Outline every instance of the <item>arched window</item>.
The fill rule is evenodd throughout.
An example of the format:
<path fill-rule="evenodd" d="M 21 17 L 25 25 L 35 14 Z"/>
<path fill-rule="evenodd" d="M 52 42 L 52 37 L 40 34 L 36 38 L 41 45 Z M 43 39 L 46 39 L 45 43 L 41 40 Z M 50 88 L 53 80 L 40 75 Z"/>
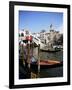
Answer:
<path fill-rule="evenodd" d="M 22 32 L 21 34 L 22 38 L 24 35 Z"/>

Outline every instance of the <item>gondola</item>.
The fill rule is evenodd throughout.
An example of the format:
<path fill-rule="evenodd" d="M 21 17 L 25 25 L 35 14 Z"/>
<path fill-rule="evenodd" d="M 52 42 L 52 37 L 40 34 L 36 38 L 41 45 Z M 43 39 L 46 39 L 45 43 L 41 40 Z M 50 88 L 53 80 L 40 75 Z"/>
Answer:
<path fill-rule="evenodd" d="M 44 69 L 51 68 L 59 67 L 63 65 L 63 64 L 62 60 L 60 63 L 60 61 L 52 60 L 40 60 L 40 63 L 38 65 L 38 62 L 32 62 L 31 64 L 31 68 L 34 68 L 32 69 L 37 68 L 39 67 L 37 66 L 40 65 L 40 68 Z"/>
<path fill-rule="evenodd" d="M 62 50 L 60 49 L 52 49 L 54 50 L 50 49 L 40 49 L 40 51 L 45 52 L 58 52 Z"/>

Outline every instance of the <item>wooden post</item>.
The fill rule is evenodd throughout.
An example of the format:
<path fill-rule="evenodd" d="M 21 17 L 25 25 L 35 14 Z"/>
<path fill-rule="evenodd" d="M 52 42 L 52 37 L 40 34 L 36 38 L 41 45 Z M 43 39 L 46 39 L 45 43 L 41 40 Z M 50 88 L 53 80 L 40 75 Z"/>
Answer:
<path fill-rule="evenodd" d="M 33 57 L 33 52 L 34 46 L 34 42 L 32 42 L 32 55 Z"/>
<path fill-rule="evenodd" d="M 38 78 L 40 75 L 40 43 L 38 46 Z"/>
<path fill-rule="evenodd" d="M 25 64 L 24 57 L 24 47 L 22 43 L 21 48 L 20 57 L 22 61 L 21 60 L 22 64 L 26 65 Z"/>
<path fill-rule="evenodd" d="M 35 73 L 31 72 L 31 78 L 37 78 L 37 75 Z"/>
<path fill-rule="evenodd" d="M 27 60 L 29 70 L 30 68 L 30 41 L 28 41 L 28 55 Z"/>
<path fill-rule="evenodd" d="M 22 45 L 23 57 L 23 63 L 25 66 L 24 55 L 24 46 Z"/>

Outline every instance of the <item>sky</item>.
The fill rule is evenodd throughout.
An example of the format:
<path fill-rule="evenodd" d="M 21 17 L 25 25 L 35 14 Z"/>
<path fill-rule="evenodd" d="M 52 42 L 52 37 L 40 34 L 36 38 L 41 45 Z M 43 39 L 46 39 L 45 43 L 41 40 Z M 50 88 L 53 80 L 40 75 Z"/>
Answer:
<path fill-rule="evenodd" d="M 39 31 L 44 30 L 48 31 L 50 27 L 51 23 L 53 27 L 56 31 L 58 31 L 62 30 L 63 24 L 63 13 L 57 12 L 47 12 L 33 11 L 19 11 L 19 30 L 26 29 L 30 30 L 32 33 L 37 32 L 41 32 Z"/>

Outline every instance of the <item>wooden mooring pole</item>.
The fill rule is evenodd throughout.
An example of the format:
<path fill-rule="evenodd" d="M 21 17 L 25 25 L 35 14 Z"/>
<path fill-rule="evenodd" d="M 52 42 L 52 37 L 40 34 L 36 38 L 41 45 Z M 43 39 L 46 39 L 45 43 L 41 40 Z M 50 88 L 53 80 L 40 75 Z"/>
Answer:
<path fill-rule="evenodd" d="M 38 46 L 38 79 L 40 76 L 40 43 Z"/>
<path fill-rule="evenodd" d="M 19 62 L 23 62 L 21 63 L 25 65 L 24 56 L 24 46 L 23 43 L 21 47 L 20 58 L 22 61 Z"/>
<path fill-rule="evenodd" d="M 30 41 L 28 41 L 28 48 L 27 46 L 28 50 L 28 54 L 27 61 L 29 70 L 30 68 Z"/>

